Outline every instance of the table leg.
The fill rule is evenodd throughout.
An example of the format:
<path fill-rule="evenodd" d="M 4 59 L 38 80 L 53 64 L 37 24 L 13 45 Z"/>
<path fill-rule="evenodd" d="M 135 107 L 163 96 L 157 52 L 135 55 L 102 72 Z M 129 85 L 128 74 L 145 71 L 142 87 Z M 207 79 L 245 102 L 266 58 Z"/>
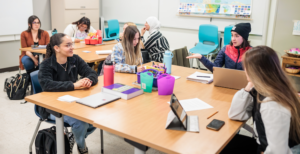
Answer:
<path fill-rule="evenodd" d="M 57 147 L 57 154 L 64 154 L 65 152 L 64 134 L 64 121 L 63 114 L 61 118 L 56 117 L 56 131 Z"/>
<path fill-rule="evenodd" d="M 134 150 L 134 154 L 145 154 L 146 152 L 139 149 L 135 147 Z"/>
<path fill-rule="evenodd" d="M 43 54 L 39 54 L 39 63 L 42 63 L 43 59 Z"/>

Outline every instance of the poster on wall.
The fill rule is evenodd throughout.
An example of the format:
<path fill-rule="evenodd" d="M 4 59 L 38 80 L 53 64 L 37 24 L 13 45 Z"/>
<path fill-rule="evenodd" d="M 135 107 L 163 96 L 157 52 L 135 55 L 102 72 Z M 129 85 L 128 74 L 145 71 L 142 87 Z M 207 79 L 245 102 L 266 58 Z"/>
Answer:
<path fill-rule="evenodd" d="M 251 15 L 252 7 L 252 0 L 180 0 L 179 9 L 178 8 L 179 14 L 207 14 L 226 15 L 246 15 L 250 16 Z"/>
<path fill-rule="evenodd" d="M 300 20 L 294 20 L 294 26 L 293 31 L 293 35 L 300 35 Z"/>

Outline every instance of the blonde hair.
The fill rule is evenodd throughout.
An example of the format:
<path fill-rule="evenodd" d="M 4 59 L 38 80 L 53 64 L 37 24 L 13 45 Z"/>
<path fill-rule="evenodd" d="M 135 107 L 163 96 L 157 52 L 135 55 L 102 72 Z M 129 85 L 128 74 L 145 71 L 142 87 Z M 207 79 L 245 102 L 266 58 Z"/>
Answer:
<path fill-rule="evenodd" d="M 140 41 L 137 42 L 139 43 L 135 46 L 133 46 L 133 41 L 135 37 L 136 33 L 139 33 L 139 37 L 140 37 L 140 33 L 136 26 L 128 26 L 125 30 L 125 31 L 123 35 L 123 39 L 121 43 L 124 51 L 123 53 L 125 56 L 125 63 L 131 65 L 139 65 L 142 60 L 141 52 L 140 47 Z"/>
<path fill-rule="evenodd" d="M 133 26 L 137 27 L 135 23 L 131 22 L 128 22 L 124 24 L 127 24 L 129 26 Z"/>
<path fill-rule="evenodd" d="M 266 97 L 272 98 L 271 100 L 279 103 L 291 111 L 291 117 L 290 130 L 289 135 L 292 140 L 300 144 L 300 100 L 297 92 L 290 81 L 285 73 L 282 69 L 280 65 L 280 61 L 275 51 L 267 46 L 258 46 L 249 50 L 245 53 L 243 63 L 246 71 L 254 86 L 258 93 Z M 257 99 L 259 103 L 265 103 L 261 100 Z"/>

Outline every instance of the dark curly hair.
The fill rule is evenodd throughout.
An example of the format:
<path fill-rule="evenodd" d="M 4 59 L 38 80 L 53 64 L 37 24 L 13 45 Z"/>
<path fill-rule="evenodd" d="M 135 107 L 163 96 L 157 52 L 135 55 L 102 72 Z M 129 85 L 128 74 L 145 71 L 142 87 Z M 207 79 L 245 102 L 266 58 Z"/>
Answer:
<path fill-rule="evenodd" d="M 50 43 L 47 45 L 46 50 L 46 54 L 45 59 L 49 58 L 53 55 L 55 55 L 55 54 L 54 46 L 56 45 L 58 46 L 63 42 L 62 38 L 67 35 L 63 33 L 58 33 L 54 35 L 50 38 Z"/>

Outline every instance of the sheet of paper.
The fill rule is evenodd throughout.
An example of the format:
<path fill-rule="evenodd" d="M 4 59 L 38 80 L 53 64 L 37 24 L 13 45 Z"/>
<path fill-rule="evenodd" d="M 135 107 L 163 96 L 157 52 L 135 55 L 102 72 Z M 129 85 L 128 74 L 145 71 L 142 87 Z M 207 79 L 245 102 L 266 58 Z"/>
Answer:
<path fill-rule="evenodd" d="M 182 106 L 186 112 L 190 111 L 201 110 L 206 109 L 213 108 L 212 106 L 197 98 L 192 98 L 194 99 L 181 100 L 179 101 Z M 169 104 L 171 103 L 169 102 L 168 102 Z"/>
<path fill-rule="evenodd" d="M 62 96 L 57 99 L 58 100 L 60 101 L 73 102 L 81 98 L 74 97 L 69 95 L 64 95 L 66 96 Z"/>
<path fill-rule="evenodd" d="M 89 53 L 92 51 L 83 51 L 81 52 Z"/>
<path fill-rule="evenodd" d="M 96 54 L 111 54 L 112 52 L 112 50 L 100 50 L 96 51 Z"/>
<path fill-rule="evenodd" d="M 179 76 L 170 75 L 172 76 L 176 79 L 175 80 L 179 79 L 181 77 Z"/>
<path fill-rule="evenodd" d="M 293 31 L 293 35 L 300 35 L 300 20 L 294 20 L 294 26 Z"/>

